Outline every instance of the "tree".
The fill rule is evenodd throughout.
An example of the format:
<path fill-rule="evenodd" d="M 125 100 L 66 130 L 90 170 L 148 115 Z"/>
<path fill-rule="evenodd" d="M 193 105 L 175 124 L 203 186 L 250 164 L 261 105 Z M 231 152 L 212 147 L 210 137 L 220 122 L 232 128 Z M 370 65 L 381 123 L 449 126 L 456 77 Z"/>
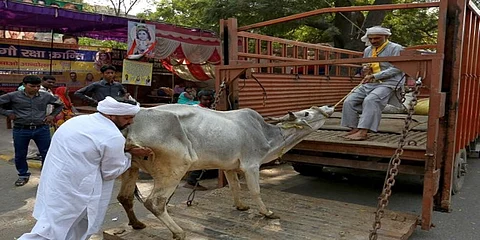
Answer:
<path fill-rule="evenodd" d="M 324 14 L 257 29 L 251 30 L 258 33 L 312 43 L 333 43 L 335 47 L 357 50 L 362 50 L 365 45 L 359 40 L 367 27 L 381 25 L 392 28 L 393 33 L 392 40 L 404 45 L 413 45 L 431 43 L 435 41 L 436 35 L 437 11 L 422 9 L 410 9 L 409 10 L 354 12 Z M 233 17 L 237 19 L 240 26 L 246 25 L 313 10 L 333 6 L 337 7 L 372 4 L 378 5 L 395 3 L 400 0 L 263 0 L 161 0 L 156 3 L 156 11 L 143 13 L 140 17 L 152 20 L 163 21 L 174 24 L 218 31 L 219 20 Z"/>
<path fill-rule="evenodd" d="M 128 16 L 128 15 L 134 6 L 142 1 L 143 0 L 97 0 L 92 4 L 84 4 L 84 11 L 92 12 L 97 13 L 112 14 L 116 16 Z M 110 4 L 110 6 L 106 6 L 105 4 Z M 100 2 L 104 2 L 101 5 Z M 84 1 L 82 0 L 76 0 L 79 1 Z"/>
<path fill-rule="evenodd" d="M 134 5 L 138 3 L 140 1 L 138 0 L 109 0 L 112 5 L 114 9 L 115 13 L 116 16 L 120 16 L 123 13 L 126 17 L 132 9 Z"/>

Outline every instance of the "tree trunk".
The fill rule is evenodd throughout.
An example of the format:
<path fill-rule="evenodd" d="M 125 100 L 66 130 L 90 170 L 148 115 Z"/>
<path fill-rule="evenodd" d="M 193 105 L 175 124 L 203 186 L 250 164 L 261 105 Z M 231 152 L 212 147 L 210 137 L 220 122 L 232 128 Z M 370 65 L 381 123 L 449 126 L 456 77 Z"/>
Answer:
<path fill-rule="evenodd" d="M 344 17 L 340 14 L 336 14 L 334 20 L 334 25 L 338 28 L 339 34 L 334 37 L 334 43 L 336 47 L 359 51 L 363 51 L 365 47 L 364 43 L 360 39 L 364 34 L 367 27 L 377 26 L 382 24 L 385 17 L 388 11 L 369 11 L 365 19 L 361 12 L 343 13 Z M 338 0 L 334 3 L 336 7 L 352 6 L 352 2 L 348 0 Z M 374 5 L 392 4 L 393 0 L 375 0 Z M 357 26 L 362 28 L 362 32 L 358 27 Z M 346 16 L 349 20 L 345 19 Z M 351 22 L 355 23 L 354 26 Z"/>

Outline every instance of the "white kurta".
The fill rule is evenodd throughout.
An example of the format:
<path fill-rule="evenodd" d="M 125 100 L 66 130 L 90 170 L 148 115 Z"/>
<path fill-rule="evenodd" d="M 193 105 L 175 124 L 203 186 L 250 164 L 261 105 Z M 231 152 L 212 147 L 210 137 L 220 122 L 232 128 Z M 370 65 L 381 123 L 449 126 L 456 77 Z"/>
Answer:
<path fill-rule="evenodd" d="M 112 193 L 115 179 L 130 167 L 131 161 L 130 155 L 124 153 L 125 139 L 114 123 L 100 114 L 93 114 L 75 117 L 64 123 L 55 133 L 42 170 L 33 215 L 38 220 L 31 233 L 49 239 L 60 240 L 74 238 L 71 236 L 67 237 L 68 233 L 73 231 L 85 211 L 88 221 L 88 229 L 83 238 L 99 231 L 105 215 Z"/>

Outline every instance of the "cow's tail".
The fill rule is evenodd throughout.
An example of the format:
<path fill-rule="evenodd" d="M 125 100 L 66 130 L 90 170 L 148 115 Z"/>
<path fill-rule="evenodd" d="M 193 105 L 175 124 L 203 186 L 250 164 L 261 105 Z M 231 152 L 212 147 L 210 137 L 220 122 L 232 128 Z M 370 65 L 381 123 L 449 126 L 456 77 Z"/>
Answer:
<path fill-rule="evenodd" d="M 137 185 L 135 185 L 134 195 L 137 200 L 143 204 L 144 204 L 143 196 L 141 194 L 139 190 Z"/>

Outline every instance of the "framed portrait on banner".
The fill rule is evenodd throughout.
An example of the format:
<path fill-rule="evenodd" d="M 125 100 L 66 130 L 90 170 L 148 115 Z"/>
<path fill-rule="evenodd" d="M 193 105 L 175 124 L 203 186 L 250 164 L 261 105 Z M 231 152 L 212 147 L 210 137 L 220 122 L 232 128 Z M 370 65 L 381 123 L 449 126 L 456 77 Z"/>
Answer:
<path fill-rule="evenodd" d="M 156 41 L 155 36 L 155 25 L 141 23 L 129 21 L 128 24 L 128 59 L 138 59 L 144 57 L 153 58 Z"/>

